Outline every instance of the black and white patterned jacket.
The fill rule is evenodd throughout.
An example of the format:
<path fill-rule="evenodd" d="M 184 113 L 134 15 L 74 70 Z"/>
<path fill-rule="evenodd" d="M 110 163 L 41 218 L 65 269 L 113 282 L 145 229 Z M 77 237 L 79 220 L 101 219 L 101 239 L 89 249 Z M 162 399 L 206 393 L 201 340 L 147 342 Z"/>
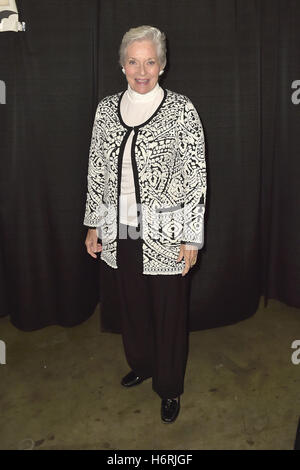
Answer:
<path fill-rule="evenodd" d="M 98 227 L 102 244 L 101 259 L 113 268 L 118 268 L 117 252 L 119 229 L 119 198 L 120 194 L 122 161 L 125 145 L 130 133 L 134 129 L 131 154 L 138 212 L 138 230 L 142 239 L 143 274 L 153 275 L 162 274 L 181 274 L 184 267 L 184 259 L 177 263 L 181 243 L 191 243 L 202 249 L 204 241 L 204 218 L 206 198 L 206 171 L 204 134 L 200 117 L 190 99 L 184 95 L 163 88 L 164 96 L 159 106 L 151 117 L 141 125 L 130 127 L 123 122 L 120 111 L 121 99 L 126 90 L 106 97 L 100 101 L 96 110 L 89 155 L 86 209 L 83 224 L 89 227 Z"/>

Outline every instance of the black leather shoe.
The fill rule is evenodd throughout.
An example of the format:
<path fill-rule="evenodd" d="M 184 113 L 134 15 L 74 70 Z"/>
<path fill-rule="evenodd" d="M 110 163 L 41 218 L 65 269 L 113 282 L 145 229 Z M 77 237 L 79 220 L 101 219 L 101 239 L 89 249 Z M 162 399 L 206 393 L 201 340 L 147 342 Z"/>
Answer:
<path fill-rule="evenodd" d="M 180 409 L 180 397 L 178 397 L 176 401 L 176 399 L 162 399 L 161 408 L 161 418 L 164 423 L 171 423 L 175 421 L 179 413 Z"/>
<path fill-rule="evenodd" d="M 143 381 L 147 379 L 136 375 L 134 371 L 131 371 L 122 379 L 121 384 L 122 385 L 125 387 L 131 387 L 139 384 L 143 382 Z"/>

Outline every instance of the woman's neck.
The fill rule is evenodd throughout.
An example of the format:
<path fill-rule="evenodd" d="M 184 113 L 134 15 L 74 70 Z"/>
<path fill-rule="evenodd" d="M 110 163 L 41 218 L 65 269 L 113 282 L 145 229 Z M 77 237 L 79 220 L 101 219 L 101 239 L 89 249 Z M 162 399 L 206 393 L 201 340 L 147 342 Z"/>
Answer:
<path fill-rule="evenodd" d="M 137 92 L 132 89 L 128 83 L 128 86 L 127 91 L 128 95 L 131 100 L 132 101 L 138 103 L 144 103 L 152 100 L 157 94 L 161 87 L 159 86 L 158 82 L 157 82 L 154 88 L 148 92 L 143 94 Z"/>

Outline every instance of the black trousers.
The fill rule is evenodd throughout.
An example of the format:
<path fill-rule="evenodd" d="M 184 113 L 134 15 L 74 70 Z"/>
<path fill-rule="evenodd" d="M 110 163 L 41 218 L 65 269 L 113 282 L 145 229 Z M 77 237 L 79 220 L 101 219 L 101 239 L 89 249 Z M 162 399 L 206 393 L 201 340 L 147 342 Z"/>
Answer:
<path fill-rule="evenodd" d="M 120 299 L 122 324 L 122 336 L 125 354 L 129 367 L 138 375 L 145 378 L 152 377 L 152 389 L 162 398 L 175 398 L 184 392 L 184 379 L 188 354 L 188 313 L 190 280 L 189 273 L 185 275 L 143 275 L 142 270 L 142 238 L 132 238 L 133 227 L 120 224 L 118 244 L 118 269 L 113 269 L 101 260 L 102 276 L 111 269 L 115 271 L 116 288 Z"/>

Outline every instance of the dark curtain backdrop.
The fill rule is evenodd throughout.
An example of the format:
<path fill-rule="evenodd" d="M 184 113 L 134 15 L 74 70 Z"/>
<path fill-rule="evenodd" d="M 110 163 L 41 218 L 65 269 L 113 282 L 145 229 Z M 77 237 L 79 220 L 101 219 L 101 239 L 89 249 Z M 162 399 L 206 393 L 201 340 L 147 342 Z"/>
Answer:
<path fill-rule="evenodd" d="M 74 326 L 89 318 L 100 300 L 102 331 L 120 332 L 118 300 L 114 294 L 104 305 L 101 294 L 106 289 L 111 291 L 111 284 L 105 287 L 100 276 L 100 261 L 92 259 L 86 252 L 84 244 L 86 229 L 82 224 L 84 216 L 89 147 L 95 110 L 101 97 L 126 89 L 127 83 L 118 63 L 118 50 L 123 34 L 131 27 L 147 24 L 154 25 L 166 32 L 168 40 L 168 64 L 161 83 L 166 88 L 187 95 L 195 105 L 202 119 L 206 138 L 208 183 L 204 247 L 199 254 L 199 263 L 192 273 L 190 331 L 228 325 L 252 316 L 257 309 L 260 296 L 264 295 L 266 305 L 270 297 L 300 308 L 299 187 L 300 166 L 299 153 L 300 105 L 292 101 L 292 82 L 300 79 L 299 45 L 300 2 L 295 0 L 73 0 L 18 0 L 19 19 L 26 22 L 26 32 L 0 34 L 0 79 L 5 81 L 7 89 L 6 105 L 1 105 L 0 218 L 0 316 L 9 315 L 13 325 L 26 332 L 51 325 Z"/>

